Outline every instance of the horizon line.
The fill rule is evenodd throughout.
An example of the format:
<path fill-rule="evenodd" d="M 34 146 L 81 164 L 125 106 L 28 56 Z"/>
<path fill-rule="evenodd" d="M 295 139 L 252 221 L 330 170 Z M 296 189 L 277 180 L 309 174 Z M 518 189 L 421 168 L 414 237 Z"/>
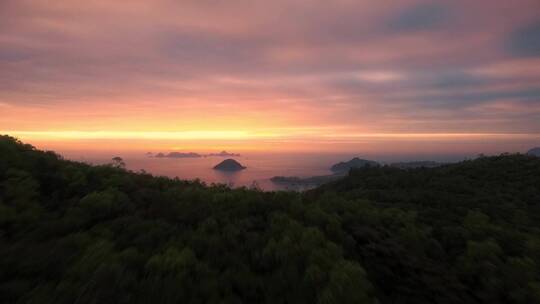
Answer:
<path fill-rule="evenodd" d="M 121 139 L 166 140 L 263 140 L 282 139 L 286 140 L 319 139 L 324 140 L 329 138 L 351 140 L 351 139 L 374 138 L 415 138 L 419 139 L 426 138 L 479 138 L 483 137 L 496 138 L 514 137 L 523 138 L 540 138 L 540 133 L 491 133 L 483 132 L 479 133 L 463 132 L 433 132 L 425 133 L 421 132 L 403 133 L 375 132 L 356 133 L 352 132 L 348 134 L 346 133 L 335 134 L 331 133 L 311 134 L 300 133 L 292 134 L 288 134 L 275 132 L 251 132 L 243 130 L 226 130 L 180 131 L 109 131 L 105 130 L 93 131 L 78 131 L 74 130 L 66 131 L 38 131 L 0 130 L 1 134 L 35 140 L 45 139 L 50 140 L 96 140 Z"/>

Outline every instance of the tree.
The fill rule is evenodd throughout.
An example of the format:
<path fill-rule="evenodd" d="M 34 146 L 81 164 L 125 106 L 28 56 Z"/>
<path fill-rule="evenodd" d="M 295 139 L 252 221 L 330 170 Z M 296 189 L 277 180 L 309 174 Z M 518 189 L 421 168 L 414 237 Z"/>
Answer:
<path fill-rule="evenodd" d="M 125 168 L 126 165 L 122 158 L 118 156 L 112 158 L 112 166 L 119 168 Z"/>

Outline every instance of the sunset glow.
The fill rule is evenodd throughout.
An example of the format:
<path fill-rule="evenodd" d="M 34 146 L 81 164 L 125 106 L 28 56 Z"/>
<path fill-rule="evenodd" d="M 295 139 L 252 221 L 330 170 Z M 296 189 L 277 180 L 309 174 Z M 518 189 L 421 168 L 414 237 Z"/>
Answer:
<path fill-rule="evenodd" d="M 0 2 L 0 132 L 46 147 L 74 148 L 83 141 L 91 141 L 93 150 L 111 149 L 111 140 L 137 140 L 140 149 L 165 148 L 276 150 L 316 149 L 316 143 L 348 143 L 341 149 L 360 150 L 377 141 L 393 141 L 500 142 L 499 150 L 521 149 L 540 141 L 540 50 L 540 3 L 535 0 L 501 1 L 392 1 L 392 5 L 378 1 L 233 1 L 119 1 L 54 1 L 27 0 Z M 508 144 L 520 140 L 520 146 Z M 123 146 L 135 149 L 135 143 Z"/>

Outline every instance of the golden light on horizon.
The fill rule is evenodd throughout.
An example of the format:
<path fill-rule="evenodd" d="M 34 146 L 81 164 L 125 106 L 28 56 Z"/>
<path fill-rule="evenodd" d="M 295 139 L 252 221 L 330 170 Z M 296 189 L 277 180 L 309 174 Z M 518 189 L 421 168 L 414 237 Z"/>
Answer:
<path fill-rule="evenodd" d="M 122 147 L 122 143 L 129 141 L 136 143 L 144 142 L 146 147 L 158 146 L 162 143 L 167 142 L 170 148 L 180 148 L 176 143 L 182 143 L 182 148 L 208 148 L 213 146 L 218 147 L 240 147 L 253 150 L 262 149 L 268 149 L 268 144 L 273 145 L 275 150 L 277 144 L 285 144 L 298 147 L 305 145 L 328 144 L 353 144 L 372 143 L 380 141 L 393 142 L 424 142 L 428 141 L 435 142 L 498 140 L 540 140 L 540 134 L 510 133 L 404 133 L 356 132 L 349 130 L 345 132 L 339 128 L 281 128 L 283 129 L 259 130 L 211 130 L 189 131 L 87 131 L 12 131 L 0 130 L 0 134 L 5 134 L 16 137 L 24 141 L 44 143 L 57 143 L 67 146 L 71 143 L 88 141 L 93 142 L 95 150 L 111 148 L 111 143 L 116 142 L 117 147 Z"/>

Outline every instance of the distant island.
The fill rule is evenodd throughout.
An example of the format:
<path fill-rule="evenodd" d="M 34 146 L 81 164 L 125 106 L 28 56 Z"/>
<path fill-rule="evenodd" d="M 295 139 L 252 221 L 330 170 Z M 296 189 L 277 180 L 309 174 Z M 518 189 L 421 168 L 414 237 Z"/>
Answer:
<path fill-rule="evenodd" d="M 375 166 L 379 166 L 379 163 L 375 161 L 362 159 L 361 159 L 357 157 L 345 162 L 341 162 L 333 165 L 330 169 L 332 172 L 337 173 L 347 173 L 350 169 L 355 168 L 361 168 L 369 166 L 373 167 Z"/>
<path fill-rule="evenodd" d="M 228 171 L 230 172 L 242 170 L 247 168 L 239 163 L 239 162 L 233 159 L 227 159 L 214 166 L 213 169 L 223 171 Z"/>
<path fill-rule="evenodd" d="M 526 153 L 529 155 L 537 156 L 540 157 L 540 147 L 536 147 L 531 149 Z"/>
<path fill-rule="evenodd" d="M 242 155 L 235 153 L 230 153 L 226 151 L 222 151 L 218 153 L 201 154 L 193 152 L 174 152 L 166 153 L 160 152 L 156 154 L 155 155 L 150 152 L 144 154 L 148 157 L 163 158 L 190 158 L 213 157 L 239 157 Z"/>
<path fill-rule="evenodd" d="M 182 153 L 184 152 L 171 152 L 167 154 L 165 154 L 160 152 L 155 155 L 154 156 L 154 157 L 159 158 L 198 158 L 202 157 L 200 154 L 192 152 Z"/>
<path fill-rule="evenodd" d="M 242 155 L 235 153 L 229 153 L 226 151 L 222 151 L 218 153 L 211 153 L 204 156 L 215 157 L 238 157 Z"/>

